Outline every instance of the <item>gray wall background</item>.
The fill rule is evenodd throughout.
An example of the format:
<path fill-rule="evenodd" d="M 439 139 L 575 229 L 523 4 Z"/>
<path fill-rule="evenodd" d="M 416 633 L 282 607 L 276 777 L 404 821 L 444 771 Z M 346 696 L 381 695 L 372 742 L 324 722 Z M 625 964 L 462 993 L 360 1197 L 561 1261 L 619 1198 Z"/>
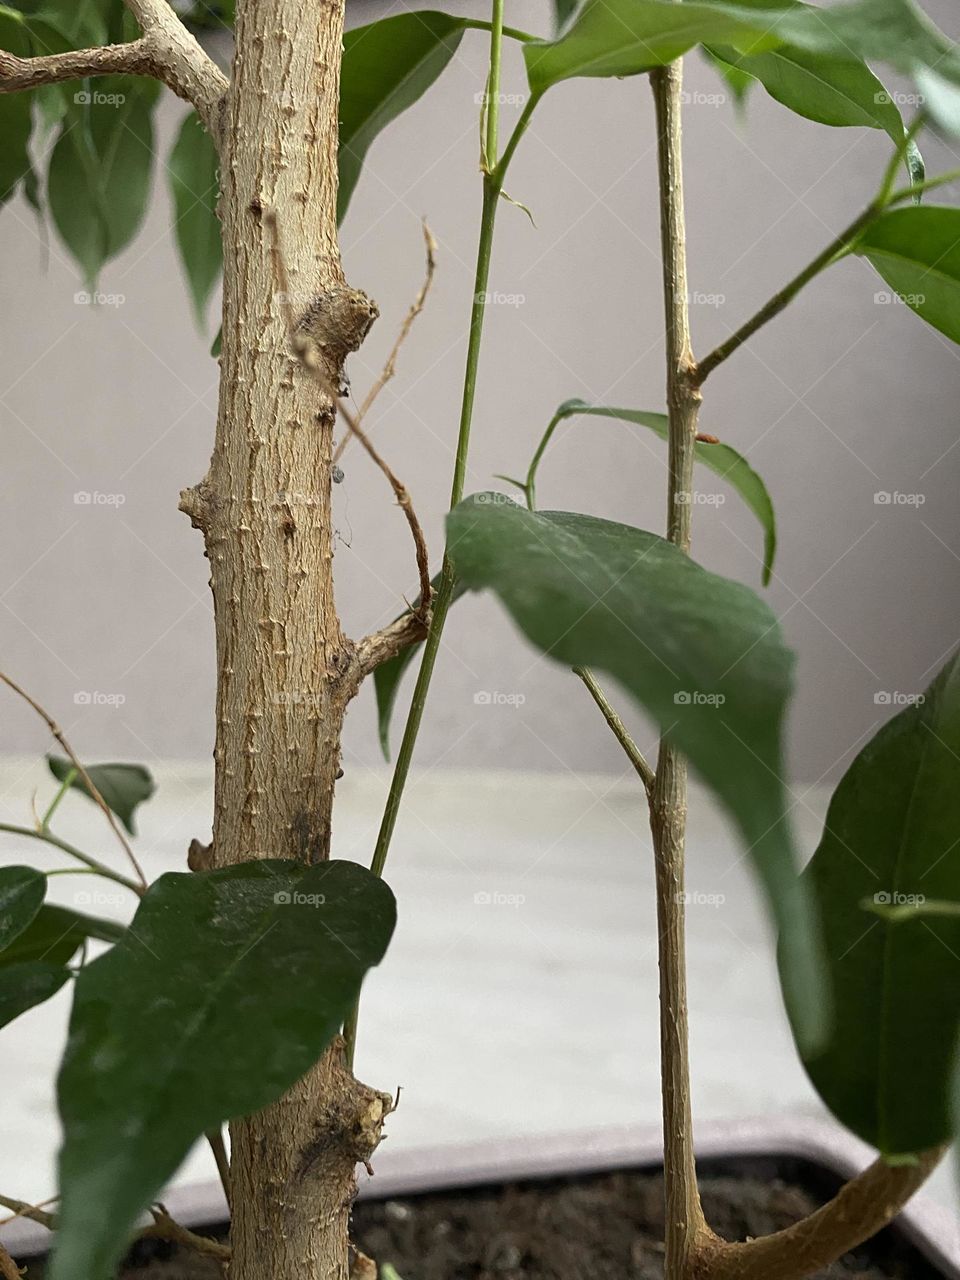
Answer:
<path fill-rule="evenodd" d="M 55 712 L 87 758 L 203 758 L 212 750 L 213 630 L 200 537 L 177 510 L 178 491 L 204 474 L 212 442 L 218 369 L 192 319 L 173 244 L 168 189 L 161 169 L 144 232 L 101 281 L 124 305 L 93 310 L 73 302 L 80 283 L 60 244 L 45 243 L 26 205 L 3 211 L 0 407 L 3 440 L 0 587 L 3 666 Z M 702 426 L 745 452 L 771 488 L 780 522 L 780 557 L 768 596 L 799 656 L 799 685 L 790 725 L 791 770 L 802 781 L 836 774 L 871 728 L 890 713 L 874 695 L 921 690 L 956 641 L 960 541 L 958 415 L 960 353 L 902 306 L 876 302 L 885 286 L 861 260 L 848 260 L 820 280 L 709 382 Z M 656 410 L 664 405 L 653 119 L 648 84 L 645 80 L 568 82 L 547 96 L 513 166 L 508 190 L 534 210 L 536 230 L 519 210 L 502 206 L 491 288 L 516 300 L 489 309 L 468 487 L 489 487 L 494 472 L 521 473 L 554 406 L 569 396 Z M 438 86 L 374 144 L 343 231 L 347 276 L 377 297 L 383 316 L 350 370 L 358 399 L 376 374 L 423 276 L 420 218 L 425 214 L 441 246 L 435 290 L 369 423 L 384 453 L 411 490 L 438 564 L 456 429 L 479 204 L 476 95 L 484 88 L 485 39 L 471 32 Z M 871 131 L 828 129 L 801 121 L 757 90 L 741 121 L 711 69 L 688 58 L 686 165 L 694 339 L 701 354 L 752 312 L 861 208 L 876 186 L 890 143 Z M 579 683 L 532 653 L 491 601 L 464 600 L 451 619 L 417 758 L 421 765 L 622 771 L 622 760 Z M 572 507 L 660 530 L 663 521 L 664 447 L 614 422 L 584 420 L 565 426 L 541 471 L 540 504 Z M 353 635 L 389 619 L 416 581 L 407 530 L 379 473 L 351 446 L 337 500 L 339 600 Z M 694 549 L 702 563 L 759 588 L 760 529 L 728 490 L 703 474 L 700 488 L 727 501 L 697 509 Z M 365 688 L 349 716 L 346 768 L 379 765 L 372 688 Z M 20 754 L 45 748 L 44 733 L 18 704 L 2 699 L 0 751 Z M 511 3 L 509 21 L 547 31 L 547 4 Z M 960 21 L 951 0 L 928 0 L 928 11 L 956 38 Z M 354 22 L 404 10 L 405 4 L 352 3 Z M 927 139 L 929 168 L 960 163 L 954 148 Z M 523 694 L 523 706 L 476 706 L 477 691 Z M 171 99 L 162 110 L 163 154 L 184 110 Z M 922 505 L 876 505 L 878 490 L 922 495 Z M 504 91 L 523 91 L 521 60 L 510 49 Z M 122 496 L 122 505 L 75 504 L 78 490 Z M 645 747 L 651 728 L 630 716 Z"/>

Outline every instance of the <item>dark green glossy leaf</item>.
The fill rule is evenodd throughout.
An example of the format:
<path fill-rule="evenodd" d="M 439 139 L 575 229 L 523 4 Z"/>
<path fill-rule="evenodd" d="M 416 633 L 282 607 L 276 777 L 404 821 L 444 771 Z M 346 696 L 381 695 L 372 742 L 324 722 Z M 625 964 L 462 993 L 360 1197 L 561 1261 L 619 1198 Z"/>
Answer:
<path fill-rule="evenodd" d="M 351 29 L 345 34 L 341 83 L 338 218 L 344 218 L 367 152 L 376 136 L 429 89 L 453 58 L 467 25 L 464 20 L 439 12 L 423 11 L 398 14 L 365 26 Z"/>
<path fill-rule="evenodd" d="M 479 494 L 459 505 L 448 519 L 448 551 L 459 577 L 470 590 L 492 589 L 531 642 L 557 662 L 608 672 L 628 690 L 686 756 L 737 822 L 761 879 L 789 959 L 789 1002 L 810 1044 L 822 1030 L 824 1010 L 814 926 L 796 871 L 783 781 L 782 726 L 792 684 L 793 656 L 784 646 L 774 614 L 750 589 L 705 571 L 663 538 L 620 524 L 568 512 L 530 513 L 500 494 Z"/>
<path fill-rule="evenodd" d="M 374 681 L 377 708 L 379 740 L 385 759 L 390 760 L 389 730 L 400 684 L 406 671 L 421 650 L 423 641 L 405 647 L 397 656 L 375 668 Z M 454 583 L 451 604 L 457 601 L 467 590 L 459 580 Z M 435 591 L 441 579 L 439 574 L 432 579 L 432 585 Z M 413 607 L 419 604 L 419 594 Z"/>
<path fill-rule="evenodd" d="M 840 62 L 882 61 L 912 76 L 926 68 L 934 68 L 947 83 L 960 84 L 960 58 L 951 42 L 931 23 L 912 0 L 862 0 L 822 8 L 772 0 L 761 5 L 713 0 L 686 0 L 681 9 L 669 0 L 587 0 L 575 22 L 556 40 L 529 43 L 523 48 L 531 90 L 538 95 L 561 80 L 576 76 L 618 76 L 638 74 L 669 62 L 698 44 L 728 46 L 740 54 L 763 55 L 783 45 Z"/>
<path fill-rule="evenodd" d="M 101 1280 L 112 1273 L 133 1224 L 205 1131 L 271 1103 L 318 1059 L 356 999 L 364 974 L 383 957 L 395 923 L 395 902 L 388 887 L 364 868 L 342 861 L 311 866 L 271 859 L 207 873 L 166 873 L 148 890 L 126 935 L 110 952 L 88 965 L 78 978 L 68 1044 L 57 1087 L 65 1137 L 60 1156 L 61 1222 L 50 1280 Z"/>
<path fill-rule="evenodd" d="M 223 255 L 221 229 L 216 207 L 219 193 L 218 158 L 213 142 L 195 114 L 191 113 L 184 120 L 168 161 L 175 214 L 175 231 L 181 258 L 199 324 L 204 327 L 209 299 L 222 270 Z"/>
<path fill-rule="evenodd" d="M 42 906 L 46 891 L 46 877 L 32 867 L 15 865 L 0 869 L 0 951 L 9 946 L 30 924 Z"/>
<path fill-rule="evenodd" d="M 888 211 L 869 226 L 854 246 L 854 251 L 868 259 L 896 295 L 924 319 L 956 342 L 960 342 L 960 209 L 928 205 Z"/>
<path fill-rule="evenodd" d="M 758 519 L 764 532 L 764 548 L 762 579 L 764 585 L 769 584 L 776 548 L 776 524 L 773 504 L 764 482 L 741 454 L 730 446 L 722 443 L 713 444 L 699 441 L 695 445 L 696 459 L 730 484 Z M 663 440 L 668 439 L 668 420 L 666 415 L 606 406 L 590 405 L 579 399 L 571 399 L 561 404 L 554 417 L 554 422 L 576 415 L 596 416 L 624 421 L 651 430 Z"/>
<path fill-rule="evenodd" d="M 114 943 L 124 935 L 124 926 L 111 921 L 91 916 L 55 905 L 44 904 L 32 921 L 0 955 L 0 967 L 24 962 L 43 961 L 49 964 L 62 966 L 68 963 L 88 938 Z"/>
<path fill-rule="evenodd" d="M 889 720 L 854 760 L 831 799 L 820 844 L 803 877 L 819 906 L 836 998 L 836 1032 L 822 1053 L 806 1057 L 806 1068 L 822 1098 L 842 1122 L 885 1154 L 898 1157 L 946 1140 L 952 1133 L 949 1090 L 960 1015 L 960 920 L 945 914 L 882 909 L 908 907 L 922 898 L 960 904 L 960 863 L 956 851 L 960 826 L 960 660 L 953 658 L 918 702 Z"/>
<path fill-rule="evenodd" d="M 53 996 L 70 977 L 69 971 L 60 965 L 30 962 L 0 967 L 0 1028 L 4 1027 L 25 1012 Z"/>
<path fill-rule="evenodd" d="M 0 94 L 0 206 L 8 200 L 31 171 L 31 163 L 28 150 L 32 129 L 32 95 L 27 93 Z M 0 5 L 0 49 L 22 56 L 29 56 L 32 51 L 31 41 L 21 15 L 6 7 Z"/>
<path fill-rule="evenodd" d="M 136 835 L 134 820 L 136 808 L 152 796 L 156 787 L 149 772 L 144 766 L 124 763 L 108 763 L 87 767 L 86 773 L 108 807 L 121 821 L 129 834 Z M 48 759 L 49 767 L 54 777 L 63 782 L 72 774 L 73 768 L 69 760 L 51 755 Z M 92 798 L 85 781 L 75 773 L 70 785 Z"/>

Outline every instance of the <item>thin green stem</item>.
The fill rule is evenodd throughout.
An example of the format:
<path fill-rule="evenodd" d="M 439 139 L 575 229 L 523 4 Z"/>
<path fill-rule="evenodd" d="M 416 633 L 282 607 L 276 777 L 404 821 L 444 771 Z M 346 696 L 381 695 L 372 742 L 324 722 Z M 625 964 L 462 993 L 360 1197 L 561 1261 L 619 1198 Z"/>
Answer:
<path fill-rule="evenodd" d="M 528 509 L 532 511 L 536 509 L 536 475 L 538 468 L 557 426 L 567 415 L 559 411 L 551 419 L 547 426 L 529 465 L 525 480 L 524 489 Z"/>
<path fill-rule="evenodd" d="M 0 823 L 0 831 L 26 838 L 33 839 L 49 844 L 81 862 L 92 871 L 123 886 L 141 897 L 143 890 L 140 885 L 108 867 L 97 859 L 56 836 L 48 830 L 42 830 L 10 824 Z"/>
<path fill-rule="evenodd" d="M 589 669 L 577 666 L 573 668 L 574 674 L 578 676 L 587 688 L 607 723 L 641 780 L 649 797 L 655 781 L 655 773 L 632 739 L 621 718 L 608 699 L 603 689 Z"/>
<path fill-rule="evenodd" d="M 41 820 L 41 828 L 47 829 L 53 816 L 62 800 L 78 775 L 76 770 L 71 768 L 66 775 Z"/>
<path fill-rule="evenodd" d="M 484 173 L 480 228 L 454 471 L 451 485 L 450 510 L 461 501 L 464 491 L 497 209 L 502 191 L 504 175 L 528 123 L 537 99 L 529 99 L 502 156 L 495 162 L 499 147 L 499 115 L 492 100 L 499 94 L 499 70 L 501 63 L 504 0 L 493 0 L 488 110 L 483 151 L 493 167 Z M 445 553 L 439 582 L 433 601 L 431 621 L 370 867 L 374 874 L 382 877 L 409 773 L 455 584 L 454 570 L 449 555 Z M 352 1066 L 356 1047 L 359 1008 L 356 1004 L 343 1025 L 347 1062 Z"/>

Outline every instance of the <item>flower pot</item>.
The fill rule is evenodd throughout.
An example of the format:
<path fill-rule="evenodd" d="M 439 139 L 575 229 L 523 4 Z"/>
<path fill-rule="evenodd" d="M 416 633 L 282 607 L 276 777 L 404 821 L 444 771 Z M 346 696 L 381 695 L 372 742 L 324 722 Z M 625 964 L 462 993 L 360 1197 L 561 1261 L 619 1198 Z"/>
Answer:
<path fill-rule="evenodd" d="M 511 1184 L 546 1184 L 628 1170 L 655 1171 L 663 1158 L 659 1132 L 627 1127 L 415 1150 L 401 1150 L 386 1143 L 375 1161 L 375 1177 L 361 1176 L 361 1201 L 388 1201 Z M 861 1170 L 872 1157 L 867 1147 L 825 1122 L 804 1119 L 702 1124 L 698 1133 L 698 1158 L 704 1174 L 768 1181 L 779 1178 L 800 1185 L 821 1198 L 828 1198 L 844 1179 Z M 960 1280 L 960 1233 L 956 1219 L 922 1191 L 871 1249 L 877 1263 L 893 1250 L 910 1265 L 915 1258 L 917 1275 Z M 225 1223 L 225 1202 L 218 1183 L 205 1183 L 168 1190 L 163 1201 L 172 1215 L 187 1227 L 212 1229 Z M 47 1231 L 22 1219 L 0 1230 L 0 1238 L 19 1262 L 44 1252 L 50 1240 Z"/>

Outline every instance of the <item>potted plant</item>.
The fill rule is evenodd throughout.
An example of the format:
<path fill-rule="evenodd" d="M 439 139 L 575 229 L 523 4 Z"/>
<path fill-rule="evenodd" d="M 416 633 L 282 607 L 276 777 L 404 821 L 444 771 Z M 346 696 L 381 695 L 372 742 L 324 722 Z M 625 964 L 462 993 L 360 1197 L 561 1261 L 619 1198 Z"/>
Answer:
<path fill-rule="evenodd" d="M 140 1234 L 192 1247 L 238 1280 L 336 1280 L 375 1266 L 349 1245 L 357 1167 L 372 1158 L 395 1100 L 352 1075 L 360 983 L 390 944 L 396 903 L 382 878 L 448 613 L 465 590 L 494 593 L 530 642 L 583 682 L 632 764 L 649 805 L 657 875 L 664 1131 L 665 1273 L 669 1280 L 782 1280 L 814 1274 L 887 1224 L 939 1161 L 954 1129 L 958 885 L 954 804 L 960 741 L 956 658 L 864 747 L 836 791 L 818 852 L 800 875 L 783 784 L 782 731 L 793 667 L 773 614 L 754 591 L 703 570 L 689 557 L 699 464 L 723 475 L 762 523 L 766 580 L 775 547 L 772 500 L 744 457 L 697 425 L 708 378 L 827 268 L 852 253 L 867 259 L 897 296 L 947 337 L 960 341 L 960 210 L 925 200 L 958 174 L 925 175 L 916 140 L 924 128 L 960 131 L 960 54 L 910 0 L 865 0 L 819 8 L 784 0 L 595 0 L 557 4 L 558 31 L 539 36 L 505 26 L 505 0 L 492 0 L 490 20 L 408 12 L 343 34 L 344 1 L 244 0 L 179 13 L 164 0 L 21 0 L 0 9 L 3 196 L 19 189 L 52 220 L 95 297 L 100 269 L 137 231 L 146 199 L 158 81 L 191 106 L 169 159 L 184 265 L 200 312 L 223 270 L 220 406 L 210 470 L 179 503 L 204 538 L 215 605 L 218 680 L 212 841 L 193 841 L 188 869 L 147 884 L 128 836 L 152 781 L 137 765 L 85 765 L 51 716 L 7 674 L 3 682 L 35 708 L 60 746 L 50 765 L 59 785 L 36 824 L 4 829 L 22 841 L 41 841 L 140 898 L 127 928 L 45 904 L 46 876 L 23 863 L 0 871 L 0 1023 L 74 983 L 73 1013 L 57 1089 L 63 1132 L 52 1280 L 101 1280 L 118 1264 L 144 1210 L 155 1218 Z M 496 491 L 464 496 L 495 224 L 510 164 L 543 97 L 574 76 L 649 76 L 656 107 L 668 412 L 566 401 L 553 414 L 514 499 Z M 378 315 L 375 302 L 343 277 L 337 232 L 372 137 L 434 82 L 469 29 L 488 32 L 490 59 L 480 118 L 481 219 L 445 553 L 434 578 L 411 494 L 364 430 L 364 417 L 394 361 L 354 413 L 345 402 L 345 365 Z M 736 824 L 779 931 L 779 972 L 798 1047 L 812 1080 L 834 1115 L 879 1153 L 826 1204 L 780 1230 L 735 1242 L 713 1230 L 702 1208 L 694 1156 L 687 1045 L 684 856 L 688 763 L 711 789 Z M 699 46 L 739 95 L 756 80 L 791 110 L 826 125 L 875 127 L 893 144 L 874 199 L 816 258 L 713 351 L 696 357 L 690 333 L 681 152 L 681 56 Z M 344 636 L 334 600 L 332 502 L 337 417 L 382 471 L 410 531 L 420 595 L 393 623 L 357 641 Z M 669 475 L 666 537 L 593 516 L 537 509 L 536 473 L 558 423 L 594 414 L 629 421 L 666 441 Z M 344 715 L 365 677 L 374 677 L 384 731 L 404 668 L 417 656 L 420 665 L 370 869 L 332 859 L 331 824 Z M 159 1208 L 157 1198 L 193 1143 L 205 1137 L 216 1154 L 231 1215 L 229 1243 L 210 1243 Z M 103 810 L 127 862 L 122 871 L 54 830 L 61 796 L 77 787 Z M 655 764 L 639 752 L 596 674 L 612 677 L 663 729 Z M 527 77 L 523 108 L 507 140 L 500 138 L 504 41 L 521 44 Z M 199 40 L 210 21 L 234 24 L 235 49 L 229 78 Z M 906 121 L 869 63 L 913 78 L 918 111 Z M 110 948 L 88 961 L 88 940 Z M 53 130 L 42 160 L 34 141 Z"/>

